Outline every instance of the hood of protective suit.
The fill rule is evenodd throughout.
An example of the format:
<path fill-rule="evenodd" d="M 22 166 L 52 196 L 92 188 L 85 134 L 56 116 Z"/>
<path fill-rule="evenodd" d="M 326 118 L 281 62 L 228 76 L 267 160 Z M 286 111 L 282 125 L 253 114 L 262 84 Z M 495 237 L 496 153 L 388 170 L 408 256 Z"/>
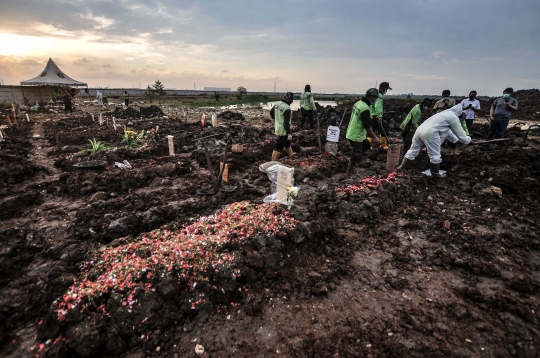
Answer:
<path fill-rule="evenodd" d="M 449 109 L 459 118 L 463 113 L 463 109 L 461 104 L 458 104 L 454 106 Z"/>

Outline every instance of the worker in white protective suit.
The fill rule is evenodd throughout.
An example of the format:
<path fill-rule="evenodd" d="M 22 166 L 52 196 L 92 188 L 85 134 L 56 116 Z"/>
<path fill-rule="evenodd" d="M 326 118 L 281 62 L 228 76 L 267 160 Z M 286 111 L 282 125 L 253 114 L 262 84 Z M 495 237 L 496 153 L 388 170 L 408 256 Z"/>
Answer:
<path fill-rule="evenodd" d="M 97 103 L 99 106 L 103 106 L 104 105 L 103 101 L 103 97 L 102 93 L 98 90 L 97 91 L 97 96 L 96 94 Z"/>
<path fill-rule="evenodd" d="M 433 176 L 440 178 L 445 178 L 446 174 L 440 174 L 439 169 L 441 161 L 441 145 L 447 139 L 453 143 L 459 141 L 465 144 L 469 144 L 472 138 L 466 134 L 462 127 L 458 117 L 463 113 L 462 106 L 458 104 L 449 109 L 438 113 L 430 117 L 422 124 L 417 129 L 414 135 L 411 147 L 406 153 L 402 163 L 397 169 L 399 170 L 404 169 L 415 159 L 424 145 L 426 146 L 427 152 L 430 159 L 430 169 Z"/>

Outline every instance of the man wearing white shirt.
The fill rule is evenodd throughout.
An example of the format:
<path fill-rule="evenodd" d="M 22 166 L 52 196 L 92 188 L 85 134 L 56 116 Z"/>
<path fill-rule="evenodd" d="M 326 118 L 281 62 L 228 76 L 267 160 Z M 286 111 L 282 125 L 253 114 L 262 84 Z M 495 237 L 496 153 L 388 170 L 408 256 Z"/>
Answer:
<path fill-rule="evenodd" d="M 466 117 L 465 119 L 467 128 L 470 135 L 472 129 L 472 125 L 475 117 L 475 113 L 481 112 L 480 102 L 476 98 L 477 92 L 473 90 L 469 93 L 469 97 L 461 101 L 461 104 Z"/>

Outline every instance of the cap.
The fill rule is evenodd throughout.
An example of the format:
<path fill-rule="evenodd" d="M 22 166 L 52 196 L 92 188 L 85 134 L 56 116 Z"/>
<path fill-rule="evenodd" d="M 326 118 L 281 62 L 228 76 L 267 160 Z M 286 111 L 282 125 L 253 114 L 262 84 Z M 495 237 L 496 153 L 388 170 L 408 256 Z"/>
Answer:
<path fill-rule="evenodd" d="M 392 89 L 389 84 L 389 82 L 381 82 L 379 86 L 379 88 L 385 87 L 389 89 L 389 90 L 393 90 Z"/>
<path fill-rule="evenodd" d="M 371 88 L 366 91 L 366 97 L 372 96 L 374 97 L 378 97 L 379 95 L 379 91 L 375 88 Z"/>

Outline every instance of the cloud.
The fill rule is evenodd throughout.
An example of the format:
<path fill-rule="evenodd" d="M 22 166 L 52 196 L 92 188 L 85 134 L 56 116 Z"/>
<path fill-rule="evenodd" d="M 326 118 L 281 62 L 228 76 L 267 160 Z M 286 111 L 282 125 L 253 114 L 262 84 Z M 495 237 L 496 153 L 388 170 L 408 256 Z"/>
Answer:
<path fill-rule="evenodd" d="M 84 58 L 78 59 L 72 63 L 75 65 L 80 65 L 90 62 L 85 58 L 87 57 L 82 57 Z"/>
<path fill-rule="evenodd" d="M 224 73 L 228 73 L 231 71 L 227 70 L 223 70 L 220 72 Z"/>
<path fill-rule="evenodd" d="M 112 19 L 104 17 L 105 16 L 96 16 L 92 14 L 80 14 L 80 18 L 89 20 L 94 23 L 93 29 L 100 30 L 106 29 L 110 27 L 116 23 L 116 21 Z"/>
<path fill-rule="evenodd" d="M 114 67 L 110 64 L 104 64 L 106 65 L 101 65 L 101 67 L 106 68 L 110 68 Z"/>

